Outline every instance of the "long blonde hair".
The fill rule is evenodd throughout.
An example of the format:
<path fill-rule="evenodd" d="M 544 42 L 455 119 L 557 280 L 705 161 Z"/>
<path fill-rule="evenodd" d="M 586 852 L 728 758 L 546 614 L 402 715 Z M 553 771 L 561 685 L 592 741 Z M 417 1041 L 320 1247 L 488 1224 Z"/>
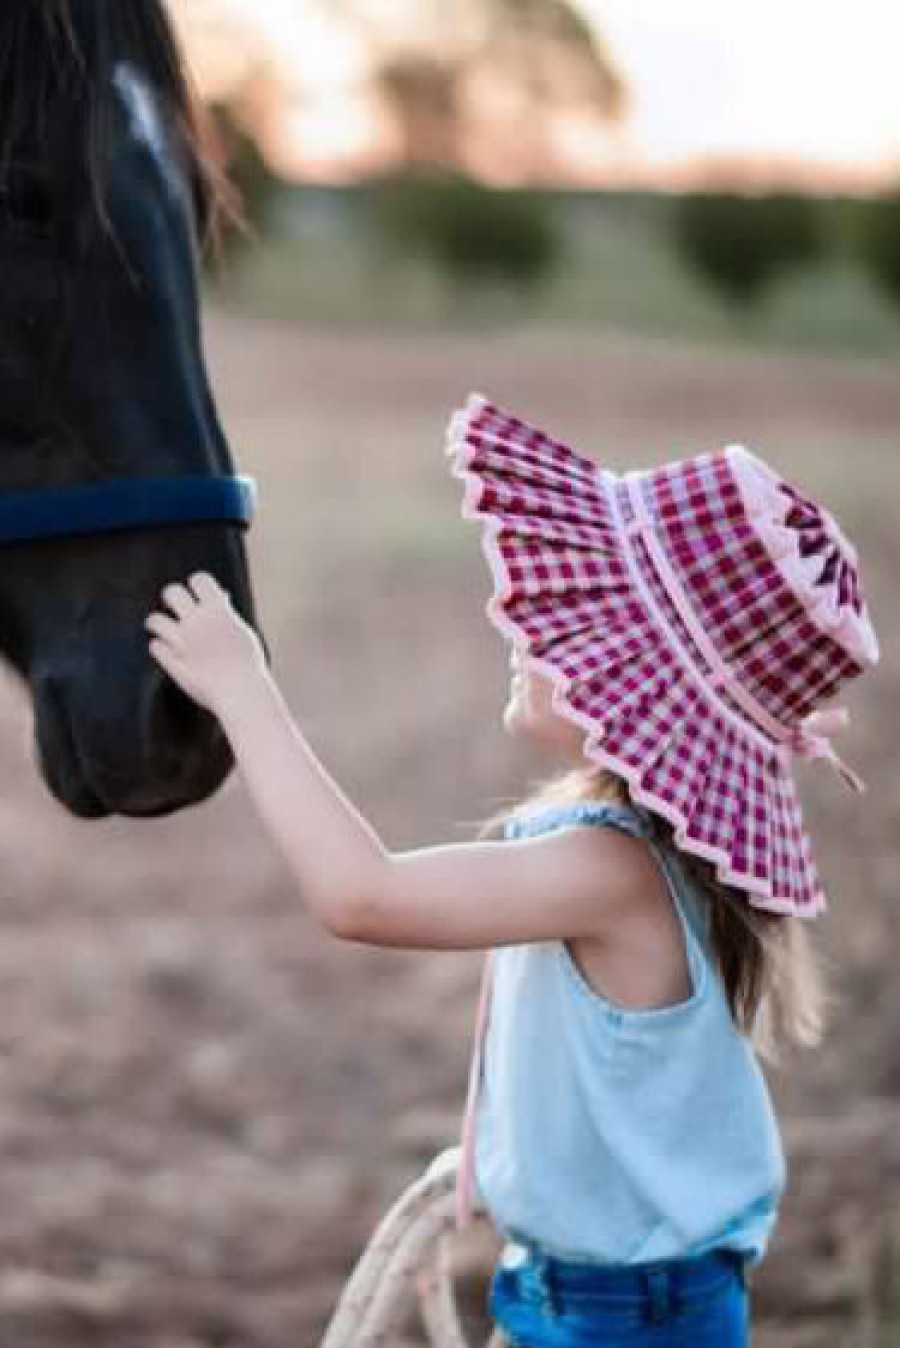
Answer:
<path fill-rule="evenodd" d="M 653 812 L 656 837 L 675 852 L 698 892 L 708 900 L 712 944 L 733 1021 L 740 1032 L 749 1037 L 758 1054 L 774 1063 L 781 1062 L 783 1044 L 804 1048 L 818 1045 L 824 1037 L 826 1016 L 838 999 L 826 986 L 826 959 L 811 944 L 804 919 L 752 907 L 745 892 L 720 881 L 712 864 L 681 849 L 675 841 L 673 825 Z M 594 800 L 633 805 L 626 781 L 607 768 L 578 767 L 543 782 L 518 803 L 495 814 L 484 822 L 479 835 L 487 838 L 508 820 L 525 816 L 538 807 L 582 800 Z"/>

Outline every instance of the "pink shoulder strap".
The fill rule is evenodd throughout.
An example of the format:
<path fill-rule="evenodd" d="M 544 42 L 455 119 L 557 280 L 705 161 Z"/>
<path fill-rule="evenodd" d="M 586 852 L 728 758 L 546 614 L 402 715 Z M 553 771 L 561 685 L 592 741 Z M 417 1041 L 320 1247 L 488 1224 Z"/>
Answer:
<path fill-rule="evenodd" d="M 470 1070 L 465 1114 L 462 1130 L 461 1149 L 456 1188 L 456 1220 L 457 1230 L 463 1230 L 471 1220 L 474 1183 L 476 1118 L 482 1071 L 483 1055 L 489 1017 L 493 985 L 494 959 L 493 951 L 486 955 L 483 972 Z"/>

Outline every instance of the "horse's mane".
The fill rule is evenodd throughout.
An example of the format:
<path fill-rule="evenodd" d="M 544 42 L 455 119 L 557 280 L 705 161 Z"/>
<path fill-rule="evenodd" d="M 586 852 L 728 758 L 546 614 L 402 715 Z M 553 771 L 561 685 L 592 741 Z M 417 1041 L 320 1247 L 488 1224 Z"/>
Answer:
<path fill-rule="evenodd" d="M 128 60 L 160 94 L 179 137 L 192 183 L 199 231 L 204 242 L 216 239 L 222 219 L 239 215 L 235 197 L 223 170 L 221 150 L 211 121 L 196 92 L 171 23 L 160 0 L 11 0 L 3 0 L 0 16 L 0 177 L 21 158 L 23 145 L 36 149 L 40 164 L 47 162 L 69 113 L 76 117 L 83 138 L 84 164 L 89 175 L 99 222 L 108 224 L 104 208 L 104 185 L 114 93 L 113 76 L 118 63 Z"/>

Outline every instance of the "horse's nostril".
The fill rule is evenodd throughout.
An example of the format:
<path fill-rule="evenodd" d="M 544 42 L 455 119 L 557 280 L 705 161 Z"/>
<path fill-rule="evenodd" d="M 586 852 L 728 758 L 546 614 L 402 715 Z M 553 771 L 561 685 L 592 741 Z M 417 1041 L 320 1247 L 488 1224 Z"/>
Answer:
<path fill-rule="evenodd" d="M 166 705 L 168 721 L 176 733 L 182 732 L 188 734 L 196 724 L 200 714 L 197 704 L 178 688 L 169 682 L 162 687 L 161 695 Z"/>
<path fill-rule="evenodd" d="M 151 688 L 148 728 L 151 751 L 155 751 L 163 755 L 195 747 L 204 713 L 201 708 L 167 677 L 161 674 Z"/>

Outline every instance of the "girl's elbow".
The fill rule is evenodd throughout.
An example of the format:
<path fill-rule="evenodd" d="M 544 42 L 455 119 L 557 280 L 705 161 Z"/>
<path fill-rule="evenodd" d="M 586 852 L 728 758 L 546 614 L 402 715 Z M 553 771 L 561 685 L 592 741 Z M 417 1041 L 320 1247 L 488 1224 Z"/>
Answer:
<path fill-rule="evenodd" d="M 324 922 L 330 933 L 340 940 L 357 943 L 377 945 L 390 943 L 387 938 L 390 927 L 389 914 L 391 905 L 389 897 L 390 875 L 381 867 L 374 873 L 367 872 L 360 877 L 353 877 L 336 892 L 332 892 L 325 904 Z"/>
<path fill-rule="evenodd" d="M 340 897 L 328 904 L 321 916 L 322 923 L 330 934 L 343 942 L 377 944 L 377 923 L 375 919 L 373 904 L 367 902 Z"/>
<path fill-rule="evenodd" d="M 380 858 L 377 866 L 368 866 L 342 876 L 332 876 L 332 882 L 319 897 L 317 908 L 320 920 L 331 935 L 343 941 L 374 945 L 391 944 L 391 931 L 394 924 L 392 911 L 396 905 L 392 889 L 393 875 L 384 859 Z"/>

